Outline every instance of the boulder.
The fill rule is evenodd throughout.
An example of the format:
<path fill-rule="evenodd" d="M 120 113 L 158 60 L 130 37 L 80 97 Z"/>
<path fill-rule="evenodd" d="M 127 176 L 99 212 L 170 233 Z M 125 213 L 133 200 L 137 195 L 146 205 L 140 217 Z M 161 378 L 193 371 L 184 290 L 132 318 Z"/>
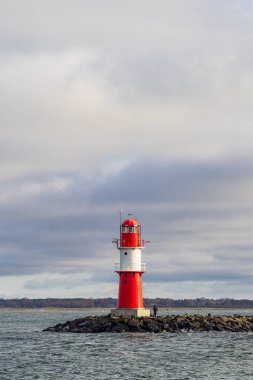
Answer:
<path fill-rule="evenodd" d="M 137 319 L 130 319 L 128 322 L 128 326 L 130 331 L 132 332 L 136 332 L 140 331 L 141 327 L 143 324 L 141 320 Z"/>
<path fill-rule="evenodd" d="M 119 333 L 125 332 L 129 331 L 129 329 L 127 325 L 119 322 L 119 323 L 113 325 L 111 331 Z"/>

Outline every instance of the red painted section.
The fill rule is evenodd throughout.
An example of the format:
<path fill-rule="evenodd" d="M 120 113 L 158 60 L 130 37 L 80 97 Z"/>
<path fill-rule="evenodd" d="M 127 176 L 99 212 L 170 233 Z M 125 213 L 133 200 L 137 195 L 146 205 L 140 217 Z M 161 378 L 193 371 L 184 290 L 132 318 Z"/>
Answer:
<path fill-rule="evenodd" d="M 123 247 L 140 247 L 141 245 L 141 227 L 138 221 L 134 219 L 127 219 L 121 224 L 120 239 L 120 246 Z"/>
<path fill-rule="evenodd" d="M 131 226 L 135 226 L 140 225 L 139 222 L 135 219 L 127 219 L 122 222 L 122 226 L 126 226 L 124 225 Z"/>
<path fill-rule="evenodd" d="M 141 277 L 143 272 L 130 272 L 120 271 L 119 274 L 120 278 L 119 283 L 118 304 L 118 308 L 143 308 L 142 284 Z"/>

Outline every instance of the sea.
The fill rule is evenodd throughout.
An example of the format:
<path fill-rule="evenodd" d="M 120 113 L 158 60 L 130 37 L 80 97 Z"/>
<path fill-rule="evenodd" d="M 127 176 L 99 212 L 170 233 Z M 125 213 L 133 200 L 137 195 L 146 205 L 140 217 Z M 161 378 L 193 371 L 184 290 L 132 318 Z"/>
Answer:
<path fill-rule="evenodd" d="M 76 379 L 96 380 L 127 379 L 169 379 L 173 380 L 210 379 L 225 379 L 230 380 L 253 379 L 253 333 L 211 332 L 189 332 L 152 334 L 128 333 L 121 333 L 82 334 L 41 332 L 47 327 L 83 316 L 108 314 L 108 310 L 46 310 L 42 309 L 30 310 L 12 310 L 0 309 L 0 380 L 23 379 Z M 198 313 L 207 314 L 206 310 L 192 310 L 162 310 L 158 314 L 194 314 Z M 253 310 L 207 310 L 213 314 L 253 314 Z"/>

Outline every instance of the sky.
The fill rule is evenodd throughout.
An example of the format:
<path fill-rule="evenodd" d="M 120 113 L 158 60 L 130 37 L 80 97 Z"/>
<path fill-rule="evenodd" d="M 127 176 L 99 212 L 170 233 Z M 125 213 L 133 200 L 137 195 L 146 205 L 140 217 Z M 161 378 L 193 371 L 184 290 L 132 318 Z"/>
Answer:
<path fill-rule="evenodd" d="M 123 218 L 131 213 L 141 222 L 144 239 L 151 241 L 142 252 L 142 260 L 148 266 L 143 278 L 143 297 L 190 298 L 252 298 L 253 290 L 253 101 L 253 2 L 248 0 L 136 0 L 131 2 L 124 0 L 0 0 L 0 269 L 0 298 L 93 297 L 117 297 L 118 276 L 114 269 L 120 255 L 111 239 L 119 237 L 119 210 L 123 210 Z"/>

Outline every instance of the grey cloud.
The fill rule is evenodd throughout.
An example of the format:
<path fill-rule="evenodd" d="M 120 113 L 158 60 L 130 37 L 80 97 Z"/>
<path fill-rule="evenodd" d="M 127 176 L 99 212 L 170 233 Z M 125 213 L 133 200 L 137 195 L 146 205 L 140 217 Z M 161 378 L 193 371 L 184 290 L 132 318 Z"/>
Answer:
<path fill-rule="evenodd" d="M 53 271 L 57 270 L 66 272 L 80 269 L 80 265 L 85 269 L 85 263 L 80 264 L 80 260 L 86 259 L 86 266 L 90 268 L 89 259 L 93 259 L 106 247 L 112 236 L 112 232 L 104 220 L 104 211 L 100 210 L 100 215 L 85 204 L 85 191 L 82 195 L 79 175 L 74 176 L 75 180 L 75 186 L 63 191 L 55 192 L 54 188 L 48 187 L 48 182 L 53 180 L 53 174 L 38 178 L 34 176 L 27 177 L 10 182 L 4 181 L 5 192 L 13 194 L 14 200 L 10 199 L 2 205 L 1 210 L 2 218 L 0 224 L 1 248 L 1 275 L 9 274 L 36 273 L 42 271 Z M 21 197 L 18 193 L 19 188 L 30 188 L 31 183 L 36 184 L 35 188 L 41 190 L 33 195 L 29 192 L 24 192 Z M 59 178 L 62 174 L 56 174 L 55 179 Z M 69 178 L 73 181 L 73 173 Z M 79 205 L 83 200 L 83 207 Z M 67 173 L 62 176 L 66 179 Z M 99 228 L 99 232 L 94 232 Z"/>
<path fill-rule="evenodd" d="M 156 103 L 160 103 L 169 100 L 173 102 L 180 98 L 180 102 L 190 98 L 196 93 L 196 85 L 193 78 L 190 74 L 188 68 L 174 58 L 161 53 L 156 53 L 146 56 L 124 57 L 124 60 L 115 60 L 114 66 L 107 64 L 107 57 L 102 57 L 101 66 L 103 65 L 103 73 L 109 84 L 116 92 L 121 102 L 131 104 L 142 102 L 152 101 Z"/>
<path fill-rule="evenodd" d="M 249 48 L 252 44 L 253 6 L 251 1 L 224 0 L 170 1 L 163 0 L 126 2 L 90 0 L 86 1 L 44 0 L 0 1 L 1 119 L 0 159 L 1 163 L 0 196 L 0 275 L 16 275 L 46 272 L 76 273 L 82 269 L 92 273 L 98 262 L 101 268 L 99 279 L 91 277 L 91 283 L 110 282 L 113 264 L 119 253 L 111 244 L 111 238 L 118 235 L 118 209 L 124 209 L 124 215 L 133 211 L 143 224 L 144 237 L 152 241 L 143 256 L 154 273 L 160 273 L 161 269 L 181 280 L 204 277 L 208 265 L 210 282 L 223 276 L 231 284 L 233 278 L 250 275 L 252 236 L 252 188 L 253 184 L 252 139 L 252 52 Z M 188 276 L 185 267 L 192 269 Z"/>
<path fill-rule="evenodd" d="M 253 170 L 250 162 L 242 160 L 231 161 L 198 163 L 184 162 L 165 163 L 146 160 L 147 161 L 136 162 L 130 165 L 116 176 L 109 179 L 91 194 L 92 200 L 97 200 L 101 202 L 118 202 L 131 201 L 135 203 L 155 202 L 175 202 L 192 203 L 211 202 L 218 200 L 225 200 L 227 201 L 238 198 L 236 192 L 238 186 L 243 185 L 243 181 L 253 180 Z"/>
<path fill-rule="evenodd" d="M 38 183 L 40 191 L 31 197 L 30 193 L 24 193 L 20 199 L 16 197 L 15 201 L 10 200 L 1 206 L 0 234 L 1 238 L 1 274 L 38 273 L 42 270 L 52 272 L 58 270 L 64 273 L 79 271 L 81 266 L 92 271 L 95 265 L 93 259 L 102 260 L 104 267 L 109 269 L 117 259 L 117 252 L 111 243 L 111 238 L 118 236 L 118 220 L 117 213 L 122 204 L 126 211 L 134 211 L 144 224 L 144 237 L 152 241 L 151 247 L 145 252 L 145 260 L 153 264 L 159 265 L 159 258 L 162 252 L 168 253 L 168 266 L 173 261 L 182 268 L 182 278 L 188 278 L 183 270 L 189 251 L 204 257 L 211 254 L 216 261 L 211 271 L 215 272 L 219 263 L 230 266 L 231 274 L 236 260 L 246 263 L 251 261 L 250 257 L 244 259 L 244 254 L 251 251 L 250 235 L 243 233 L 243 227 L 252 214 L 252 210 L 250 198 L 245 198 L 244 191 L 253 175 L 251 162 L 236 161 L 214 163 L 191 163 L 185 162 L 173 163 L 140 161 L 130 165 L 116 174 L 105 177 L 103 181 L 86 181 L 83 173 L 58 173 L 37 177 L 28 176 L 17 180 L 5 181 L 3 185 L 7 193 L 14 193 L 14 189 L 25 187 L 25 183 Z M 70 185 L 57 193 L 54 187 L 47 186 L 53 179 L 62 177 L 69 180 Z M 205 278 L 204 261 L 198 264 L 198 257 L 193 256 L 192 271 L 196 265 L 202 265 L 203 275 L 192 272 L 192 277 Z M 237 217 L 244 217 L 240 230 L 234 231 Z M 179 260 L 178 253 L 185 255 L 183 260 Z M 153 251 L 159 251 L 158 256 L 151 255 Z M 228 237 L 232 232 L 235 242 Z"/>
<path fill-rule="evenodd" d="M 243 151 L 251 152 L 250 138 L 252 134 L 251 121 L 251 91 L 252 52 L 247 47 L 251 45 L 252 7 L 249 3 L 239 6 L 237 1 L 224 2 L 210 1 L 205 2 L 185 1 L 179 3 L 164 1 L 159 2 L 159 7 L 152 2 L 140 1 L 134 4 L 116 2 L 76 1 L 70 6 L 68 1 L 52 1 L 1 2 L 0 22 L 1 54 L 1 87 L 2 91 L 1 134 L 1 159 L 3 163 L 3 171 L 9 175 L 10 171 L 52 170 L 82 170 L 82 166 L 94 167 L 112 155 L 124 155 L 160 157 L 175 159 L 179 157 L 207 157 L 224 154 L 239 154 Z M 245 21 L 250 29 L 248 33 L 244 27 Z M 125 144 L 120 143 L 123 135 Z"/>
<path fill-rule="evenodd" d="M 47 289 L 61 287 L 67 289 L 76 288 L 86 286 L 90 286 L 92 282 L 95 287 L 102 283 L 117 283 L 118 275 L 111 270 L 105 271 L 100 269 L 102 268 L 98 268 L 94 271 L 89 271 L 77 272 L 73 275 L 74 274 L 60 274 L 56 272 L 50 275 L 46 274 L 41 276 L 39 275 L 35 278 L 28 280 L 24 283 L 24 288 L 30 290 L 43 289 Z"/>
<path fill-rule="evenodd" d="M 242 281 L 247 283 L 251 283 L 253 276 L 251 275 L 246 275 L 238 273 L 234 273 L 230 271 L 225 271 L 223 270 L 218 272 L 216 271 L 207 271 L 203 268 L 202 270 L 197 272 L 191 270 L 187 271 L 183 270 L 177 273 L 147 273 L 145 277 L 145 282 L 163 283 L 163 282 L 167 283 L 174 282 L 188 281 L 199 282 L 208 281 L 212 282 L 223 281 Z"/>
<path fill-rule="evenodd" d="M 15 43 L 24 48 L 34 48 L 43 46 L 50 47 L 79 45 L 83 42 L 105 46 L 116 41 L 122 49 L 130 48 L 137 43 L 143 46 L 154 44 L 154 40 L 158 35 L 161 39 L 160 43 L 164 48 L 170 39 L 166 37 L 170 31 L 172 39 L 182 38 L 179 31 L 191 33 L 193 25 L 197 29 L 199 23 L 203 28 L 206 24 L 214 34 L 216 30 L 226 28 L 231 29 L 236 26 L 244 27 L 244 23 L 250 28 L 250 17 L 252 13 L 252 3 L 248 1 L 240 2 L 236 0 L 225 1 L 221 2 L 217 0 L 197 1 L 189 1 L 169 2 L 165 0 L 160 0 L 154 5 L 153 1 L 138 0 L 134 4 L 124 1 L 119 4 L 117 1 L 109 1 L 105 2 L 90 0 L 83 1 L 79 0 L 74 0 L 70 6 L 68 0 L 56 0 L 52 3 L 48 0 L 38 1 L 26 0 L 21 3 L 17 1 L 6 2 L 0 1 L 2 31 L 6 34 L 1 33 L 2 43 L 8 46 Z M 149 37 L 147 41 L 146 37 L 147 33 Z M 198 39 L 203 38 L 199 34 Z"/>
<path fill-rule="evenodd" d="M 77 276 L 73 277 L 74 276 L 66 278 L 67 277 L 59 278 L 41 278 L 43 279 L 38 278 L 31 280 L 26 281 L 23 288 L 32 290 L 39 289 L 51 289 L 56 287 L 60 287 L 68 289 L 89 283 L 89 277 L 85 276 Z"/>

